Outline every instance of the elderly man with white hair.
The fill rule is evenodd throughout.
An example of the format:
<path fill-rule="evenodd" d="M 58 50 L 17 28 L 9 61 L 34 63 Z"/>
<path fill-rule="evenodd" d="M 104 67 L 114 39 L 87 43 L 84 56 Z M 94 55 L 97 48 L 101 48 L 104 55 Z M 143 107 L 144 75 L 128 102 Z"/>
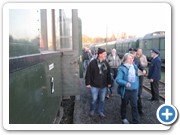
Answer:
<path fill-rule="evenodd" d="M 116 49 L 112 49 L 111 51 L 111 55 L 110 53 L 107 59 L 108 62 L 110 67 L 112 78 L 112 80 L 116 80 L 114 79 L 116 78 L 118 69 L 121 63 L 121 61 L 119 57 L 116 52 Z M 113 96 L 113 89 L 112 91 L 114 84 L 113 86 L 114 81 L 112 81 L 111 88 L 110 87 L 106 97 L 109 98 L 109 94 L 111 96 Z"/>

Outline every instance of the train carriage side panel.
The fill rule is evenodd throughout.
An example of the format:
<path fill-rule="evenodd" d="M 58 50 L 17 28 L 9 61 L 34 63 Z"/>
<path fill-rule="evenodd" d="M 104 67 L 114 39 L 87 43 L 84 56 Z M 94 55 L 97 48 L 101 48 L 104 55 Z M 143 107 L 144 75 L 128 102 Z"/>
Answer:
<path fill-rule="evenodd" d="M 139 38 L 131 38 L 133 39 L 129 39 L 128 43 L 129 41 L 129 48 L 138 48 L 139 46 Z"/>
<path fill-rule="evenodd" d="M 165 37 L 161 37 L 163 38 L 160 38 L 160 54 L 161 52 L 160 56 L 161 58 L 163 63 L 165 63 Z"/>
<path fill-rule="evenodd" d="M 116 41 L 111 41 L 113 42 L 108 42 L 106 47 L 106 51 L 108 55 L 111 54 L 111 50 L 113 49 L 117 49 L 115 48 L 116 46 L 115 47 Z"/>
<path fill-rule="evenodd" d="M 10 55 L 9 62 L 10 66 L 9 73 L 10 71 L 9 80 L 9 123 L 14 124 L 50 123 L 54 123 L 56 121 L 57 115 L 60 110 L 60 103 L 62 99 L 62 94 L 61 69 L 61 52 L 46 52 L 40 53 L 40 50 L 47 48 L 45 40 L 39 40 L 40 34 L 40 31 L 43 31 L 44 36 L 41 35 L 45 39 L 46 35 L 46 25 L 40 25 L 40 20 L 42 21 L 43 18 L 40 19 L 40 10 L 30 9 L 12 9 L 9 16 L 10 24 L 10 38 L 9 42 L 10 48 Z M 45 19 L 44 18 L 43 22 L 48 19 L 46 17 L 47 13 L 43 11 Z M 16 19 L 12 18 L 16 17 Z"/>
<path fill-rule="evenodd" d="M 119 39 L 116 43 L 116 47 L 117 53 L 119 56 L 120 57 L 122 57 L 122 41 L 120 40 Z"/>
<path fill-rule="evenodd" d="M 10 73 L 10 78 L 9 83 L 10 81 L 9 98 L 9 123 L 12 124 L 25 124 L 42 123 L 46 123 L 50 120 L 46 116 L 45 112 L 43 113 L 46 107 L 45 108 L 46 100 L 46 96 L 45 92 L 47 92 L 40 88 L 44 85 L 45 81 L 45 71 L 42 65 L 41 64 L 39 65 L 33 66 L 30 68 L 24 69 L 20 71 L 17 71 L 13 73 Z M 43 78 L 39 79 L 41 75 Z M 44 95 L 42 97 L 41 93 L 42 94 Z M 40 116 L 38 115 L 41 114 Z"/>
<path fill-rule="evenodd" d="M 165 61 L 165 40 L 164 42 L 165 38 L 165 35 L 153 35 L 153 33 L 152 33 L 145 35 L 142 40 L 141 39 L 139 45 L 143 50 L 143 52 L 147 57 L 149 61 L 152 59 L 150 55 L 150 52 L 152 48 L 156 48 L 160 50 L 160 56 L 163 61 Z"/>
<path fill-rule="evenodd" d="M 56 123 L 60 116 L 61 109 L 60 104 L 61 106 L 62 97 L 65 96 L 78 95 L 80 92 L 79 63 L 80 51 L 81 53 L 80 47 L 81 45 L 79 41 L 80 39 L 79 24 L 79 20 L 77 10 L 75 9 L 68 11 L 72 16 L 72 22 L 69 17 L 64 21 L 65 18 L 60 19 L 63 15 L 67 17 L 63 9 L 37 9 L 39 10 L 31 9 L 13 9 L 9 16 L 10 24 L 9 38 L 10 52 L 10 56 L 9 60 L 10 66 L 9 73 L 10 71 L 9 82 L 9 123 L 14 124 L 45 124 Z M 62 23 L 58 21 L 62 19 Z"/>
<path fill-rule="evenodd" d="M 60 55 L 58 52 L 53 54 L 49 54 L 26 56 L 20 58 L 16 58 L 10 59 L 10 67 L 11 65 L 10 74 L 10 93 L 9 97 L 10 101 L 9 109 L 10 113 L 9 115 L 11 124 L 33 124 L 42 123 L 40 124 L 47 123 L 53 123 L 59 110 L 62 95 L 61 80 L 61 70 L 59 70 L 61 66 Z M 19 64 L 19 67 L 12 66 L 15 64 Z M 28 65 L 32 64 L 32 66 Z M 26 61 L 29 60 L 31 61 Z"/>
<path fill-rule="evenodd" d="M 106 43 L 101 43 L 94 45 L 95 47 L 96 53 L 98 49 L 98 48 L 102 48 L 106 50 Z"/>
<path fill-rule="evenodd" d="M 148 60 L 151 60 L 151 57 L 150 52 L 152 48 L 152 40 L 150 39 L 143 39 L 143 44 L 140 44 L 140 48 L 144 49 L 143 50 L 144 55 L 146 55 Z"/>

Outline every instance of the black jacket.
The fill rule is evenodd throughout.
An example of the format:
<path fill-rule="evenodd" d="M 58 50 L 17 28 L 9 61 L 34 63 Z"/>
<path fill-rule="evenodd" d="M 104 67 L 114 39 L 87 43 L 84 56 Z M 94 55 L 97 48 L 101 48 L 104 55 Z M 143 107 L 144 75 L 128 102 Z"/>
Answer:
<path fill-rule="evenodd" d="M 139 58 L 135 57 L 134 58 L 134 64 L 136 64 L 139 70 L 140 69 L 142 71 L 145 69 L 142 65 Z"/>
<path fill-rule="evenodd" d="M 102 70 L 102 74 L 99 73 L 99 71 L 97 59 L 93 59 L 95 60 L 92 60 L 88 66 L 85 78 L 85 81 L 86 85 L 91 85 L 93 87 L 99 88 L 103 88 L 108 86 L 108 84 L 111 84 L 110 66 L 109 65 L 105 60 L 101 63 L 104 63 L 106 66 L 107 67 Z"/>

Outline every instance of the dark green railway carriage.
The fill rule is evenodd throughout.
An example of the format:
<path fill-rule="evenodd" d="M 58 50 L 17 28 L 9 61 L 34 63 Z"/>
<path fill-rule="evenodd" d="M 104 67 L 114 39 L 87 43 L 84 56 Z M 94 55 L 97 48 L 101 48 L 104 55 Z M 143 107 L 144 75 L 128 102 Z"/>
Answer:
<path fill-rule="evenodd" d="M 148 60 L 151 60 L 150 52 L 152 48 L 156 48 L 160 50 L 160 56 L 162 60 L 162 62 L 165 62 L 165 33 L 162 31 L 158 32 L 155 32 L 148 34 L 143 37 L 127 39 L 123 40 L 119 40 L 111 42 L 99 44 L 94 45 L 95 47 L 96 48 L 101 47 L 107 50 L 108 53 L 110 53 L 110 50 L 114 48 L 118 51 L 117 52 L 121 58 L 122 58 L 125 53 L 129 52 L 129 48 L 142 48 L 143 50 L 143 54 L 145 54 L 147 56 Z"/>
<path fill-rule="evenodd" d="M 96 52 L 98 49 L 98 48 L 102 48 L 106 50 L 106 43 L 102 43 L 98 44 L 95 44 L 93 48 Z"/>
<path fill-rule="evenodd" d="M 138 38 L 130 38 L 132 39 L 121 40 L 117 41 L 116 44 L 117 53 L 121 56 L 119 57 L 123 57 L 124 54 L 128 52 L 129 52 L 129 48 L 137 48 L 138 46 L 138 42 L 139 44 Z"/>
<path fill-rule="evenodd" d="M 78 11 L 75 9 L 71 10 L 55 9 L 9 9 L 9 124 L 42 124 L 59 123 L 59 119 L 62 115 L 61 102 L 64 96 L 80 95 L 80 76 L 82 76 L 81 69 L 81 62 L 79 62 L 80 52 L 82 52 L 81 23 L 78 17 Z"/>
<path fill-rule="evenodd" d="M 111 41 L 113 42 L 107 42 L 106 44 L 106 42 L 98 44 L 92 45 L 95 47 L 89 47 L 93 50 L 96 50 L 97 52 L 98 48 L 102 48 L 105 49 L 108 55 L 110 54 L 112 49 L 116 48 L 116 41 Z"/>
<path fill-rule="evenodd" d="M 115 49 L 116 47 L 116 41 L 111 41 L 113 42 L 108 42 L 106 46 L 107 55 L 108 54 L 110 54 L 112 49 Z"/>
<path fill-rule="evenodd" d="M 139 48 L 142 48 L 143 49 L 143 53 L 148 57 L 149 60 L 151 56 L 150 57 L 150 52 L 152 48 L 158 48 L 156 49 L 160 50 L 160 56 L 163 62 L 165 62 L 165 33 L 163 32 L 153 32 L 155 33 L 151 33 L 146 35 L 141 39 L 139 41 Z"/>

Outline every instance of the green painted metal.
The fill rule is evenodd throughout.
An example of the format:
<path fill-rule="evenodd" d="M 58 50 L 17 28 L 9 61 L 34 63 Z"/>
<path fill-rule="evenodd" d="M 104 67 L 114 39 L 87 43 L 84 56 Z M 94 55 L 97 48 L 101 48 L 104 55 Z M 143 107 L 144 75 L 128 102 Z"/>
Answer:
<path fill-rule="evenodd" d="M 62 98 L 61 70 L 60 71 L 61 63 L 60 56 L 58 55 L 56 56 L 51 58 L 43 62 L 27 68 L 11 73 L 10 72 L 9 89 L 9 123 L 12 124 L 32 124 L 53 123 L 54 120 L 57 114 Z M 51 84 L 50 80 L 52 76 L 54 79 L 54 93 L 52 93 L 51 88 Z M 49 68 L 50 64 L 55 66 L 50 71 Z"/>

